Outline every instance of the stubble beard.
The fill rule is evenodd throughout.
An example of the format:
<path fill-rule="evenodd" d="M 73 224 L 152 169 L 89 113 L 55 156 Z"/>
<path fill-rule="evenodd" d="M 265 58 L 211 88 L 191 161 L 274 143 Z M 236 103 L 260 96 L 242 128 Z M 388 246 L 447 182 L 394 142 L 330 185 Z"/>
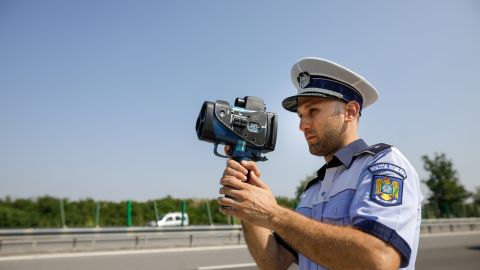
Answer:
<path fill-rule="evenodd" d="M 343 136 L 346 127 L 342 123 L 341 119 L 337 116 L 333 116 L 327 123 L 324 128 L 325 132 L 322 138 L 318 138 L 318 141 L 311 144 L 309 144 L 309 150 L 312 155 L 321 156 L 325 156 L 332 155 L 342 148 Z"/>

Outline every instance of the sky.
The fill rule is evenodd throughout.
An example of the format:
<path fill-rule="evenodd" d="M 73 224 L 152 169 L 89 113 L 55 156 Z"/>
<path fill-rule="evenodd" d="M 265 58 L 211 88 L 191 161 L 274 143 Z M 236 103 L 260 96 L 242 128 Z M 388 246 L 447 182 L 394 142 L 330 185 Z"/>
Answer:
<path fill-rule="evenodd" d="M 263 179 L 276 195 L 293 197 L 299 182 L 325 164 L 323 158 L 310 155 L 303 135 L 298 128 L 298 116 L 281 108 L 281 101 L 296 91 L 290 79 L 290 69 L 298 59 L 310 56 L 325 58 L 347 67 L 367 78 L 379 90 L 380 100 L 364 110 L 360 122 L 360 135 L 368 144 L 387 143 L 394 145 L 412 162 L 422 179 L 428 178 L 420 156 L 444 153 L 452 161 L 462 184 L 472 192 L 478 185 L 479 125 L 474 111 L 480 97 L 480 0 L 337 1 L 134 1 L 102 0 L 68 1 L 0 0 L 0 197 L 27 198 L 49 195 L 74 200 L 88 198 L 99 200 L 149 200 L 169 195 L 179 198 L 216 198 L 226 160 L 213 156 L 213 145 L 197 139 L 194 126 L 203 101 L 223 100 L 233 103 L 236 97 L 256 96 L 265 100 L 267 111 L 278 113 L 279 123 L 276 150 L 267 155 L 269 160 L 259 164 Z"/>

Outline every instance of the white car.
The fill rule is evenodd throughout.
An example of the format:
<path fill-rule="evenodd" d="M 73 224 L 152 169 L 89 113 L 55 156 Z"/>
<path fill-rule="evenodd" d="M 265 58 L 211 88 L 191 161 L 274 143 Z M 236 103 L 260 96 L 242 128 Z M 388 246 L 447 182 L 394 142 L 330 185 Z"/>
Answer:
<path fill-rule="evenodd" d="M 182 224 L 182 213 L 180 212 L 170 212 L 172 213 L 168 213 L 165 215 L 160 217 L 158 221 L 151 221 L 147 224 L 150 226 L 156 226 L 160 227 L 169 226 L 181 226 Z M 189 225 L 189 221 L 188 214 L 184 212 L 184 220 L 183 225 L 185 226 Z"/>

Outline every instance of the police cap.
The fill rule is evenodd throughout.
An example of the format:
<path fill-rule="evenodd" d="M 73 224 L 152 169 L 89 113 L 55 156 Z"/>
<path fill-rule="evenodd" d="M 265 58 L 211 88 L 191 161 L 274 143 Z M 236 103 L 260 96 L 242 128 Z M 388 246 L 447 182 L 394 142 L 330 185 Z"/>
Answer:
<path fill-rule="evenodd" d="M 292 112 L 296 112 L 297 108 L 297 103 L 298 97 L 315 97 L 338 98 L 347 102 L 352 101 L 357 101 L 360 105 L 361 109 L 373 104 L 378 98 L 378 93 L 374 86 L 361 76 L 354 72 L 334 62 L 324 59 L 312 57 L 308 57 L 299 60 L 292 68 L 291 73 L 291 78 L 293 83 L 298 90 L 298 94 L 287 98 L 283 100 L 282 104 L 285 109 Z"/>

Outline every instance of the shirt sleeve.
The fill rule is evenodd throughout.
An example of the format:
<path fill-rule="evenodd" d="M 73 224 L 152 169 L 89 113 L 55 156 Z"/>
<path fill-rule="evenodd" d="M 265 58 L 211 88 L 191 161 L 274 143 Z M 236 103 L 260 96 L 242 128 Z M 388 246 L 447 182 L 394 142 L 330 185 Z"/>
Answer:
<path fill-rule="evenodd" d="M 415 242 L 416 228 L 419 217 L 419 207 L 421 199 L 418 176 L 414 168 L 402 154 L 396 148 L 391 148 L 376 155 L 373 160 L 363 171 L 360 175 L 356 192 L 353 198 L 350 210 L 351 223 L 355 228 L 379 238 L 393 246 L 401 255 L 401 268 L 408 266 L 413 246 Z"/>

